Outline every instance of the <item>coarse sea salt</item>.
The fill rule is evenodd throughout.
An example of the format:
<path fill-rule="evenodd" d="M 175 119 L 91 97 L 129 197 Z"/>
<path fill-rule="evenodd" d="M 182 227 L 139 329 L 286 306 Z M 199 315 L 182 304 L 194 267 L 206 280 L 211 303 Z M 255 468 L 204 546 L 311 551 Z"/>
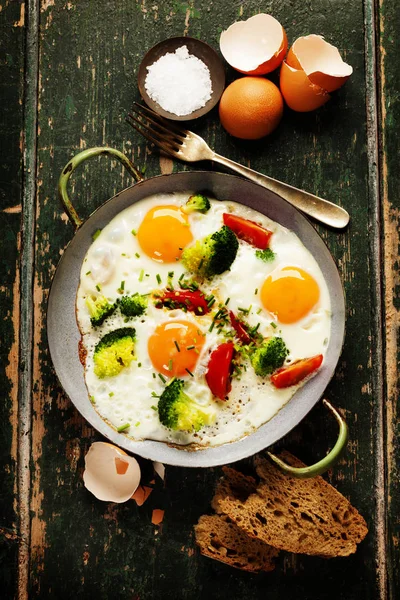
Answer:
<path fill-rule="evenodd" d="M 195 56 L 190 54 L 188 48 L 184 45 L 172 53 L 167 53 L 147 68 L 148 72 L 145 81 L 145 88 L 151 99 L 159 104 L 164 110 L 179 116 L 188 115 L 203 107 L 211 97 L 212 91 L 212 84 L 209 70 L 205 63 Z"/>

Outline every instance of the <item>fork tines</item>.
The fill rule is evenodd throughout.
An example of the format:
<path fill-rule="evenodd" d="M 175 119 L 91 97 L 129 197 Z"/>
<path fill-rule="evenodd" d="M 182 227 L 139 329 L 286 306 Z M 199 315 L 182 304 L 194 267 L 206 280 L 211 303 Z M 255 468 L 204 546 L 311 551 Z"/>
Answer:
<path fill-rule="evenodd" d="M 186 136 L 186 131 L 173 125 L 153 111 L 146 107 L 135 102 L 132 108 L 132 112 L 126 117 L 126 121 L 138 132 L 167 153 L 175 156 L 179 151 L 180 147 L 184 141 Z M 133 113 L 137 114 L 137 118 Z"/>

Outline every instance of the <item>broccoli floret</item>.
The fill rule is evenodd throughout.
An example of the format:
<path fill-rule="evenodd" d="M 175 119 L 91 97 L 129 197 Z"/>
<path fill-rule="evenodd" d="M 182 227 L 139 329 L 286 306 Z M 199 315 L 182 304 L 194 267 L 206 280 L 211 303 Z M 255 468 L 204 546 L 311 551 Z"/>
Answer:
<path fill-rule="evenodd" d="M 267 248 L 263 250 L 256 250 L 256 257 L 265 262 L 272 262 L 275 258 L 275 253 L 269 248 Z"/>
<path fill-rule="evenodd" d="M 211 422 L 211 416 L 203 408 L 194 401 L 183 391 L 184 385 L 184 381 L 174 378 L 164 390 L 160 397 L 158 404 L 158 412 L 160 421 L 164 426 L 177 431 L 197 431 Z"/>
<path fill-rule="evenodd" d="M 182 262 L 187 270 L 196 275 L 209 278 L 215 275 L 220 274 L 229 269 L 235 259 L 238 248 L 238 241 L 234 232 L 225 225 L 218 231 L 209 235 L 202 240 L 198 240 L 194 245 L 185 249 L 182 254 Z"/>
<path fill-rule="evenodd" d="M 201 194 L 196 194 L 191 196 L 190 196 L 186 204 L 182 207 L 182 211 L 187 214 L 194 212 L 207 213 L 211 206 L 209 199 L 205 196 Z"/>
<path fill-rule="evenodd" d="M 264 341 L 262 345 L 255 349 L 251 356 L 251 362 L 256 374 L 260 376 L 266 376 L 282 366 L 289 352 L 283 339 L 279 337 L 272 337 Z"/>
<path fill-rule="evenodd" d="M 126 327 L 117 329 L 108 333 L 102 337 L 95 347 L 94 354 L 94 361 L 95 365 L 94 370 L 95 375 L 100 378 L 116 376 L 121 372 L 123 368 L 129 365 L 134 358 L 135 329 L 130 327 Z"/>
<path fill-rule="evenodd" d="M 115 304 L 109 302 L 105 296 L 101 295 L 93 299 L 93 296 L 88 296 L 86 300 L 86 304 L 89 311 L 91 324 L 95 327 L 101 325 L 107 317 L 111 315 L 115 310 Z"/>
<path fill-rule="evenodd" d="M 147 308 L 147 302 L 148 304 L 147 296 L 140 295 L 138 292 L 130 296 L 126 295 L 121 297 L 118 301 L 118 303 L 121 313 L 125 316 L 130 318 L 139 316 L 143 315 Z"/>

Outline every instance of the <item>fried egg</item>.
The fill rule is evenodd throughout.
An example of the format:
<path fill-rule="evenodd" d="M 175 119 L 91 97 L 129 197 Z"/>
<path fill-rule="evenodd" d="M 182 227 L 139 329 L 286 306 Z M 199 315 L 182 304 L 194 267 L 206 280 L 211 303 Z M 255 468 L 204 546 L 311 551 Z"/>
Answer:
<path fill-rule="evenodd" d="M 317 262 L 294 233 L 256 211 L 234 202 L 211 200 L 211 208 L 205 215 L 197 212 L 186 215 L 181 209 L 191 194 L 187 192 L 152 196 L 134 204 L 117 215 L 98 235 L 89 249 L 82 265 L 80 283 L 77 295 L 77 319 L 86 353 L 84 369 L 88 395 L 98 413 L 114 428 L 135 440 L 152 439 L 181 445 L 214 446 L 237 440 L 249 434 L 271 418 L 284 406 L 303 383 L 284 389 L 276 389 L 268 379 L 257 376 L 249 361 L 244 360 L 240 373 L 234 374 L 228 400 L 221 402 L 212 395 L 205 378 L 211 354 L 226 339 L 223 328 L 213 327 L 215 314 L 219 306 L 226 306 L 237 315 L 244 315 L 247 323 L 265 338 L 280 335 L 290 351 L 286 363 L 326 352 L 330 336 L 331 320 L 329 291 Z M 154 297 L 171 284 L 176 290 L 182 278 L 192 279 L 180 260 L 183 250 L 208 235 L 220 229 L 223 224 L 223 214 L 228 212 L 256 222 L 273 233 L 269 245 L 274 254 L 268 262 L 261 260 L 253 246 L 244 240 L 239 240 L 238 253 L 229 271 L 199 283 L 205 295 L 215 297 L 215 304 L 209 313 L 197 315 L 181 308 L 158 308 Z M 210 424 L 196 432 L 172 431 L 159 422 L 157 406 L 159 397 L 173 376 L 185 381 L 185 392 L 211 415 Z M 94 348 L 105 334 L 122 327 L 135 327 L 135 358 L 114 377 L 98 378 L 94 371 Z M 98 327 L 92 327 L 87 299 L 102 295 L 114 304 L 122 295 L 135 293 L 148 294 L 148 306 L 144 315 L 129 319 L 117 310 Z"/>

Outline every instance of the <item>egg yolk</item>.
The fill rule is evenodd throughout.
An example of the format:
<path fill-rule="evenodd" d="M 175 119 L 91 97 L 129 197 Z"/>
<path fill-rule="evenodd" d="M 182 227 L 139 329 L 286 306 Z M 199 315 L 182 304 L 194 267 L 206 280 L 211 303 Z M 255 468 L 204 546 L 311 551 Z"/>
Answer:
<path fill-rule="evenodd" d="M 148 343 L 148 351 L 150 359 L 155 369 L 169 377 L 176 376 L 190 375 L 189 370 L 192 374 L 199 358 L 199 354 L 204 344 L 205 336 L 196 325 L 190 322 L 177 320 L 178 321 L 169 321 L 158 326 L 150 337 Z"/>
<path fill-rule="evenodd" d="M 142 249 L 149 257 L 158 262 L 166 263 L 173 262 L 180 259 L 183 248 L 191 242 L 193 238 L 188 220 L 188 216 L 181 211 L 179 207 L 172 205 L 165 205 L 163 206 L 157 206 L 148 211 L 138 229 L 137 238 Z"/>
<path fill-rule="evenodd" d="M 279 322 L 286 324 L 294 323 L 303 318 L 315 305 L 318 302 L 320 293 L 318 285 L 312 276 L 300 268 L 291 266 L 288 266 L 275 271 L 265 280 L 261 290 L 261 299 L 264 306 L 269 312 L 275 315 Z"/>

